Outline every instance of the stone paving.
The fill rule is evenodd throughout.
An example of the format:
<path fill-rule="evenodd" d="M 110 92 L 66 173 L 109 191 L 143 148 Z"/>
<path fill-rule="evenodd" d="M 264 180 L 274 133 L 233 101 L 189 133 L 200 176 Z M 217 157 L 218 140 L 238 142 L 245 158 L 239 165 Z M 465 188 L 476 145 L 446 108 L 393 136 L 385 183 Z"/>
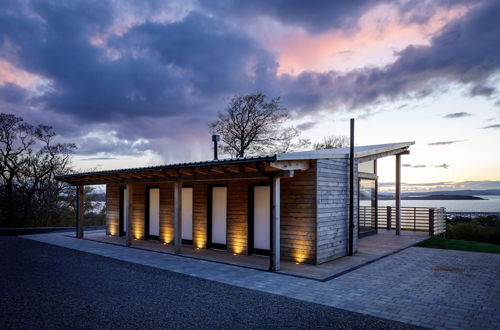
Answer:
<path fill-rule="evenodd" d="M 321 282 L 251 269 L 170 255 L 68 237 L 62 233 L 53 233 L 24 236 L 25 238 L 149 266 L 242 287 L 276 294 L 421 326 L 432 328 L 455 329 L 500 329 L 500 255 L 413 247 L 390 256 L 329 281 Z"/>

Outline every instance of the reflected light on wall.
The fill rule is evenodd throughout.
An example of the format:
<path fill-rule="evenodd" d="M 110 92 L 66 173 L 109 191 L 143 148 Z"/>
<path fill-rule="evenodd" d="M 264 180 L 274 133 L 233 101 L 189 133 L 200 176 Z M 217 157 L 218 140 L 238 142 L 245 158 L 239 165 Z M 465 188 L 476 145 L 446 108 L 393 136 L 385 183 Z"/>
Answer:
<path fill-rule="evenodd" d="M 198 249 L 205 248 L 206 244 L 206 239 L 205 235 L 201 234 L 202 233 L 198 233 L 195 235 L 194 242 L 195 245 Z"/>

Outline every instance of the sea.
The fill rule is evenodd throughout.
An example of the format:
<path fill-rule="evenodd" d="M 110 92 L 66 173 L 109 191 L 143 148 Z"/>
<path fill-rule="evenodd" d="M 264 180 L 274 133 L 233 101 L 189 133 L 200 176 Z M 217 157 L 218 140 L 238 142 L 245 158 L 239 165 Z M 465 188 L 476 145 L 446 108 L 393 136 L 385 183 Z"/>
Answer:
<path fill-rule="evenodd" d="M 401 200 L 401 207 L 444 207 L 447 212 L 500 212 L 500 195 L 477 195 L 485 200 Z M 378 206 L 395 206 L 395 200 L 378 200 Z"/>

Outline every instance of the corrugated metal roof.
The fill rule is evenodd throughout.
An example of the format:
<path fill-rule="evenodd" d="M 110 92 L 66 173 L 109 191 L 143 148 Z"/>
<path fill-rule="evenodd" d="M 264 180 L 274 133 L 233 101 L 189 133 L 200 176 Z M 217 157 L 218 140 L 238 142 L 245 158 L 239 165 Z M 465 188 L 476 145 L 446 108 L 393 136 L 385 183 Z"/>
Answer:
<path fill-rule="evenodd" d="M 346 158 L 349 154 L 349 148 L 342 148 L 338 149 L 333 149 L 315 150 L 268 155 L 248 156 L 244 157 L 192 162 L 178 163 L 147 167 L 143 167 L 100 171 L 88 172 L 57 176 L 56 179 L 63 180 L 68 178 L 72 178 L 88 176 L 96 176 L 118 174 L 123 173 L 146 172 L 159 170 L 179 168 L 223 165 L 240 164 L 259 161 L 301 160 L 337 158 Z M 401 143 L 395 143 L 355 147 L 355 157 L 360 158 L 409 147 L 415 142 L 403 142 Z"/>
<path fill-rule="evenodd" d="M 67 178 L 100 175 L 106 175 L 124 173 L 144 172 L 145 171 L 149 172 L 152 171 L 168 169 L 179 168 L 208 166 L 241 164 L 258 161 L 276 161 L 276 155 L 259 155 L 257 156 L 250 156 L 233 158 L 229 158 L 216 160 L 200 161 L 180 163 L 168 164 L 155 166 L 108 170 L 89 172 L 84 172 L 80 173 L 56 176 L 56 179 L 65 179 Z"/>

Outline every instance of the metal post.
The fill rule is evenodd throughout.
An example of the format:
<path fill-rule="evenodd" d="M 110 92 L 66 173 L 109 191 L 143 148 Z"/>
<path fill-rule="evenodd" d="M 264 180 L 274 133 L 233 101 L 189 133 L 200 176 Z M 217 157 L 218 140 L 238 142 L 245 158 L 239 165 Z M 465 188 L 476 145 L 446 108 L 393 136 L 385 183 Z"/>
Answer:
<path fill-rule="evenodd" d="M 350 173 L 349 182 L 349 236 L 348 253 L 349 257 L 353 255 L 353 250 L 354 228 L 354 120 L 355 119 L 351 118 L 350 123 L 350 152 L 349 173 Z"/>
<path fill-rule="evenodd" d="M 218 135 L 212 135 L 212 139 L 214 146 L 214 160 L 218 160 L 218 141 L 220 140 L 220 136 Z"/>
<path fill-rule="evenodd" d="M 392 220 L 391 207 L 389 206 L 387 206 L 387 210 L 386 214 L 387 218 L 387 222 L 386 224 L 387 228 L 385 229 L 390 230 L 391 230 L 391 224 Z"/>
<path fill-rule="evenodd" d="M 429 236 L 434 236 L 434 209 L 430 208 L 432 209 L 429 209 Z"/>
<path fill-rule="evenodd" d="M 395 197 L 396 209 L 396 235 L 400 235 L 401 225 L 400 220 L 401 222 L 401 172 L 400 174 L 401 168 L 401 155 L 397 153 L 396 158 L 396 193 Z"/>
<path fill-rule="evenodd" d="M 378 233 L 378 175 L 377 177 L 375 180 L 375 208 L 374 206 L 375 212 L 375 232 Z M 374 174 L 376 174 L 377 176 L 377 161 L 375 158 L 374 163 Z"/>

